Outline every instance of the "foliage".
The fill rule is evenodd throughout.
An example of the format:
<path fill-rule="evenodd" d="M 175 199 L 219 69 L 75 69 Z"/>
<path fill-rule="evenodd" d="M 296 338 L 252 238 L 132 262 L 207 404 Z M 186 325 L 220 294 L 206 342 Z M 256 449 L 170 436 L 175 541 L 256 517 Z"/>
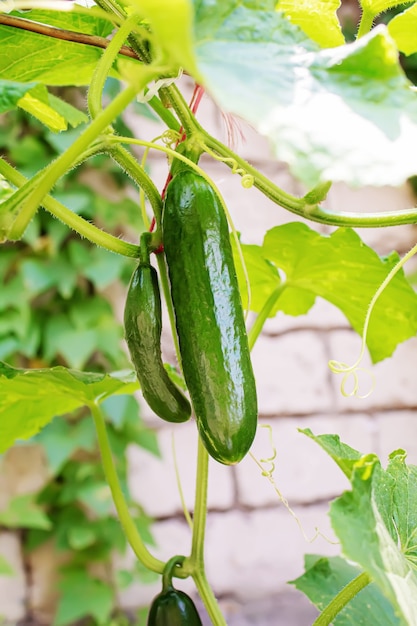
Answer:
<path fill-rule="evenodd" d="M 115 608 L 114 590 L 137 579 L 147 581 L 143 571 L 135 565 L 131 571 L 114 569 L 112 562 L 114 550 L 122 554 L 128 548 L 125 537 L 114 517 L 110 492 L 102 477 L 101 466 L 91 415 L 82 407 L 89 398 L 101 393 L 100 381 L 107 379 L 102 370 L 127 367 L 128 362 L 121 345 L 122 330 L 115 322 L 112 307 L 103 294 L 102 290 L 130 275 L 131 262 L 70 235 L 66 226 L 44 213 L 38 213 L 19 244 L 1 246 L 0 255 L 2 282 L 0 357 L 30 368 L 44 366 L 45 370 L 23 369 L 2 365 L 2 377 L 10 376 L 22 383 L 15 388 L 14 402 L 16 410 L 13 420 L 8 419 L 9 411 L 3 407 L 0 422 L 0 439 L 2 451 L 8 449 L 10 440 L 30 438 L 63 407 L 67 418 L 53 421 L 29 442 L 42 446 L 48 467 L 48 481 L 40 492 L 13 497 L 0 513 L 0 527 L 25 530 L 24 546 L 28 553 L 49 540 L 66 556 L 67 564 L 60 577 L 61 600 L 57 607 L 56 624 L 72 624 L 73 620 L 90 615 L 94 623 L 106 621 Z M 136 204 L 123 192 L 127 180 L 98 156 L 91 164 L 66 178 L 57 188 L 56 196 L 66 201 L 72 210 L 89 218 L 94 214 L 114 229 L 119 229 L 124 219 L 140 230 L 141 220 Z M 43 164 L 65 147 L 65 139 L 52 133 L 17 110 L 8 114 L 0 128 L 0 145 L 2 152 L 26 174 L 31 175 L 35 164 Z M 118 469 L 127 494 L 126 453 L 128 445 L 135 444 L 159 454 L 155 436 L 141 422 L 136 401 L 132 395 L 119 395 L 102 400 L 111 439 L 117 454 Z M 94 192 L 82 181 L 100 171 L 120 193 L 119 212 L 115 217 L 112 199 Z M 132 503 L 132 513 L 148 541 L 152 543 L 149 520 L 139 506 Z M 120 374 L 113 382 L 115 392 L 136 388 L 135 380 Z M 35 402 L 39 391 L 39 422 L 27 420 L 27 395 Z M 77 585 L 84 590 L 75 618 L 72 595 Z M 98 580 L 90 567 L 100 563 L 106 572 L 105 580 Z M 62 366 L 81 367 L 87 363 L 94 372 L 87 375 Z M 10 567 L 2 557 L 0 571 L 2 575 L 13 575 Z"/>
<path fill-rule="evenodd" d="M 417 137 L 417 103 L 415 90 L 400 66 L 398 50 L 413 54 L 414 5 L 387 24 L 373 25 L 380 14 L 400 4 L 395 0 L 362 0 L 356 40 L 347 44 L 337 17 L 337 3 L 312 0 L 306 2 L 182 0 L 167 2 L 98 0 L 94 7 L 52 5 L 48 9 L 25 11 L 30 2 L 1 15 L 0 104 L 4 111 L 16 108 L 29 112 L 49 128 L 41 144 L 28 134 L 17 146 L 9 137 L 10 162 L 0 158 L 1 189 L 0 232 L 5 247 L 0 269 L 4 283 L 1 358 L 13 361 L 0 367 L 3 420 L 0 424 L 3 449 L 51 424 L 37 435 L 56 473 L 38 500 L 12 501 L 2 521 L 12 526 L 25 510 L 31 523 L 30 544 L 36 546 L 53 532 L 58 545 L 77 554 L 61 579 L 65 593 L 55 623 L 63 625 L 88 613 L 100 624 L 111 614 L 111 583 L 74 573 L 74 567 L 107 557 L 114 540 L 122 550 L 127 539 L 144 568 L 162 575 L 165 565 L 151 554 L 145 519 L 139 529 L 125 496 L 126 468 L 123 453 L 131 440 L 154 449 L 153 438 L 143 438 L 132 395 L 138 384 L 119 373 L 121 332 L 106 302 L 98 296 L 86 305 L 83 297 L 90 287 L 103 288 L 122 276 L 140 254 L 139 246 L 114 236 L 110 231 L 124 219 L 139 233 L 148 227 L 175 340 L 174 314 L 162 250 L 162 198 L 146 168 L 123 145 L 135 144 L 164 152 L 201 175 L 224 204 L 214 183 L 197 163 L 201 152 L 221 162 L 242 178 L 243 187 L 257 186 L 271 201 L 304 219 L 340 228 L 329 236 L 321 236 L 302 224 L 287 224 L 268 231 L 262 246 L 246 246 L 233 237 L 242 295 L 257 315 L 248 337 L 252 348 L 267 318 L 280 310 L 292 316 L 306 313 L 319 295 L 339 307 L 362 338 L 375 362 L 390 356 L 399 343 L 416 334 L 415 294 L 402 275 L 402 264 L 415 252 L 415 248 L 400 261 L 395 253 L 381 259 L 350 229 L 416 223 L 417 210 L 373 214 L 339 213 L 321 206 L 334 180 L 356 185 L 399 184 L 416 172 L 412 155 Z M 415 565 L 415 468 L 406 465 L 404 451 L 393 451 L 386 471 L 375 455 L 362 455 L 331 436 L 313 437 L 327 451 L 352 482 L 352 489 L 332 503 L 330 516 L 346 560 L 307 558 L 307 573 L 295 582 L 323 610 L 315 624 L 355 624 L 364 598 L 373 608 L 362 617 L 369 626 L 383 610 L 393 624 L 417 624 Z M 194 114 L 204 87 L 224 110 L 241 116 L 270 139 L 271 149 L 310 190 L 301 198 L 290 195 L 201 127 Z M 204 548 L 208 455 L 200 440 L 191 552 L 176 570 L 178 578 L 192 576 L 214 624 L 225 624 L 204 572 Z M 101 170 L 127 172 L 141 192 L 141 221 L 126 200 L 114 208 L 81 185 L 76 173 L 96 162 Z M 146 102 L 166 126 L 166 132 L 152 143 L 132 136 L 121 119 L 127 107 L 137 98 Z M 64 104 L 50 86 L 88 85 L 88 115 Z M 188 107 L 175 81 L 184 69 L 197 83 L 192 105 Z M 90 253 L 58 222 L 47 224 L 40 206 L 100 248 Z M 103 482 L 92 446 L 92 423 L 81 420 L 83 412 L 93 417 L 107 482 Z M 68 597 L 86 592 L 95 600 L 94 607 L 70 604 Z M 172 149 L 185 139 L 192 160 Z M 121 526 L 110 516 L 109 487 Z M 45 302 L 44 293 L 55 295 L 32 314 L 33 302 Z M 29 419 L 24 415 L 29 392 L 32 405 Z M 56 37 L 51 25 L 73 35 Z M 78 410 L 69 423 L 57 417 Z M 106 85 L 115 91 L 106 101 Z M 25 244 L 32 250 L 29 256 L 22 255 Z M 59 522 L 50 523 L 52 510 Z M 355 597 L 353 608 L 343 608 Z M 251 299 L 245 297 L 249 282 Z"/>

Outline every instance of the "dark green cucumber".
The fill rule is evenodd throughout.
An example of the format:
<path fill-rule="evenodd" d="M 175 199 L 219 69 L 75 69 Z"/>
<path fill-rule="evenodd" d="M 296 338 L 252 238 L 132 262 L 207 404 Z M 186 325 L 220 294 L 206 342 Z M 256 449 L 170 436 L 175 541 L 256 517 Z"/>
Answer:
<path fill-rule="evenodd" d="M 196 608 L 192 600 L 188 595 L 181 591 L 171 587 L 163 591 L 155 597 L 152 603 L 148 617 L 147 626 L 203 626 Z"/>
<path fill-rule="evenodd" d="M 164 569 L 163 578 L 163 585 L 161 593 L 156 596 L 152 602 L 148 616 L 147 626 L 203 626 L 197 610 L 191 598 L 183 592 L 174 588 L 172 582 L 172 575 L 176 566 L 181 564 L 185 557 L 172 557 L 167 563 Z"/>
<path fill-rule="evenodd" d="M 124 314 L 125 337 L 144 397 L 151 409 L 160 417 L 171 422 L 183 422 L 189 420 L 191 413 L 191 407 L 189 402 L 168 375 L 163 365 L 161 353 L 161 337 L 162 327 L 161 302 L 157 274 L 154 268 L 148 262 L 141 262 L 133 273 L 128 291 Z"/>
<path fill-rule="evenodd" d="M 207 450 L 214 459 L 225 464 L 236 464 L 246 455 L 254 439 L 257 422 L 257 403 L 255 383 L 226 217 L 218 198 L 204 178 L 189 170 L 183 168 L 174 176 L 167 189 L 162 218 L 163 242 L 167 260 L 183 370 L 195 413 L 200 435 Z"/>

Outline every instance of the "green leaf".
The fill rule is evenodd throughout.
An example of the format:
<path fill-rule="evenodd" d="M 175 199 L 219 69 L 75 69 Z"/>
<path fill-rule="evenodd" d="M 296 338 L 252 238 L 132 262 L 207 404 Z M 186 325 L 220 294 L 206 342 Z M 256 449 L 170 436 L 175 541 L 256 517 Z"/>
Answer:
<path fill-rule="evenodd" d="M 0 44 L 2 51 L 0 58 L 0 78 L 12 81 L 29 82 L 35 81 L 49 85 L 72 85 L 79 86 L 89 84 L 94 70 L 102 54 L 101 49 L 77 43 L 51 38 L 47 38 L 36 33 L 25 31 L 0 24 Z"/>
<path fill-rule="evenodd" d="M 86 571 L 81 569 L 77 570 L 73 569 L 64 574 L 60 583 L 61 594 L 53 626 L 64 626 L 72 624 L 83 617 L 90 616 L 94 618 L 99 625 L 103 625 L 109 617 L 113 606 L 113 589 L 102 581 L 91 577 L 90 577 Z"/>
<path fill-rule="evenodd" d="M 302 433 L 312 439 L 321 446 L 336 463 L 346 476 L 350 479 L 356 462 L 362 457 L 362 454 L 340 441 L 340 437 L 337 435 L 323 435 L 315 436 L 310 429 L 297 429 Z"/>
<path fill-rule="evenodd" d="M 19 107 L 34 116 L 51 130 L 55 132 L 59 131 L 66 130 L 69 124 L 76 126 L 88 120 L 87 116 L 76 108 L 57 97 L 49 93 L 44 85 L 29 83 L 19 83 L 7 80 L 0 80 L 0 114 Z"/>
<path fill-rule="evenodd" d="M 16 496 L 10 500 L 6 509 L 0 512 L 0 526 L 4 526 L 8 528 L 28 528 L 49 530 L 52 526 L 52 523 L 40 507 L 36 503 L 36 493 Z"/>
<path fill-rule="evenodd" d="M 370 248 L 364 244 L 352 229 L 340 228 L 328 236 L 321 235 L 302 223 L 290 223 L 272 229 L 266 233 L 262 249 L 264 257 L 285 272 L 288 288 L 284 293 L 285 299 L 279 299 L 277 304 L 279 309 L 289 313 L 291 306 L 297 306 L 298 297 L 305 298 L 306 292 L 324 298 L 339 308 L 357 333 L 362 334 L 365 317 L 371 299 L 389 272 L 399 259 L 396 252 L 382 259 Z M 387 286 L 377 301 L 371 316 L 367 340 L 367 344 L 373 363 L 389 357 L 399 343 L 415 335 L 417 330 L 417 295 L 406 281 L 402 269 Z"/>
<path fill-rule="evenodd" d="M 368 455 L 361 458 L 355 465 L 351 479 L 352 491 L 346 492 L 331 504 L 330 516 L 333 528 L 341 543 L 342 550 L 345 557 L 359 564 L 371 577 L 395 609 L 401 624 L 412 626 L 417 624 L 417 573 L 413 557 L 409 559 L 406 550 L 407 545 L 414 544 L 415 526 L 411 528 L 403 524 L 401 538 L 397 533 L 395 523 L 397 514 L 401 517 L 412 514 L 414 520 L 417 501 L 409 502 L 409 509 L 396 508 L 406 493 L 415 493 L 415 473 L 408 476 L 406 490 L 402 479 L 393 468 L 388 473 L 383 470 L 376 455 Z M 405 539 L 406 545 L 402 543 Z"/>
<path fill-rule="evenodd" d="M 0 453 L 5 451 L 18 439 L 28 439 L 34 435 L 57 415 L 62 415 L 96 401 L 101 401 L 113 394 L 131 393 L 139 388 L 132 372 L 121 372 L 110 375 L 82 372 L 59 367 L 29 370 L 13 368 L 0 361 Z"/>
<path fill-rule="evenodd" d="M 345 42 L 342 32 L 341 26 L 336 13 L 341 4 L 340 0 L 298 0 L 278 0 L 276 8 L 284 13 L 288 16 L 291 22 L 299 26 L 308 37 L 323 47 L 330 47 L 343 45 Z"/>
<path fill-rule="evenodd" d="M 282 14 L 274 10 L 274 2 L 260 3 L 224 1 L 220 10 L 213 11 L 211 0 L 195 2 L 195 25 L 198 66 L 205 86 L 222 109 L 241 116 L 269 139 L 275 157 L 289 164 L 291 172 L 310 188 L 321 182 L 342 180 L 354 185 L 397 185 L 416 172 L 415 162 L 410 157 L 417 143 L 417 97 L 399 65 L 397 48 L 383 25 L 353 43 L 323 50 Z"/>
<path fill-rule="evenodd" d="M 172 0 L 130 0 L 140 16 L 149 21 L 154 36 L 157 42 L 157 52 L 158 48 L 163 50 L 169 62 L 183 68 L 193 75 L 196 80 L 200 79 L 195 57 L 192 26 L 193 22 L 193 8 L 191 0 L 176 0 L 173 4 Z"/>
<path fill-rule="evenodd" d="M 31 9 L 30 11 L 14 11 L 9 14 L 59 28 L 82 33 L 106 37 L 112 32 L 114 27 L 110 18 L 107 19 L 103 18 L 103 13 L 94 6 L 86 10 L 85 6 L 81 7 L 76 4 L 69 5 L 68 10 Z"/>
<path fill-rule="evenodd" d="M 417 4 L 413 4 L 413 5 L 395 17 L 389 22 L 388 27 L 389 33 L 396 43 L 400 51 L 407 55 L 413 54 L 417 52 Z"/>
<path fill-rule="evenodd" d="M 306 572 L 298 578 L 289 582 L 299 590 L 303 592 L 319 610 L 323 610 L 336 595 L 352 580 L 361 573 L 361 570 L 339 557 L 321 557 L 317 555 L 305 555 L 305 566 Z M 392 626 L 400 626 L 401 622 L 395 615 L 393 608 L 374 583 L 367 586 L 347 604 L 332 622 L 337 626 L 373 626 L 377 625 Z"/>
<path fill-rule="evenodd" d="M 281 279 L 277 268 L 265 258 L 262 247 L 255 245 L 240 244 L 248 279 L 251 287 L 250 302 L 250 310 L 260 312 L 267 299 L 281 283 Z M 236 249 L 236 245 L 232 238 L 232 243 L 234 258 L 242 301 L 244 308 L 247 308 L 248 295 L 247 291 L 246 276 L 243 270 L 241 261 Z M 276 310 L 274 310 L 271 316 L 276 314 Z"/>

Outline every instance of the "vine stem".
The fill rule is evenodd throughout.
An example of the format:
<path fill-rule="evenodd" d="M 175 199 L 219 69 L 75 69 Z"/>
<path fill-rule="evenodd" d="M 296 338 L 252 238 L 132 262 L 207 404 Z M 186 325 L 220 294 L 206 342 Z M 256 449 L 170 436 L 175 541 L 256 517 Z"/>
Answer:
<path fill-rule="evenodd" d="M 252 350 L 261 332 L 263 327 L 273 308 L 287 286 L 287 283 L 281 282 L 277 288 L 272 292 L 266 301 L 259 314 L 258 314 L 252 327 L 248 334 L 249 349 Z"/>
<path fill-rule="evenodd" d="M 138 92 L 145 88 L 148 82 L 158 76 L 161 72 L 161 67 L 143 66 L 134 85 L 130 85 L 123 91 L 98 115 L 66 151 L 62 154 L 46 169 L 35 188 L 28 197 L 22 202 L 20 213 L 16 219 L 11 233 L 14 238 L 18 238 L 22 235 L 43 199 L 49 192 L 58 179 L 68 171 L 82 154 L 128 105 Z"/>
<path fill-rule="evenodd" d="M 133 14 L 123 22 L 110 42 L 96 66 L 92 77 L 87 99 L 88 108 L 91 118 L 95 118 L 103 111 L 102 102 L 102 97 L 105 83 L 115 59 L 128 35 L 134 27 L 138 19 L 137 15 Z"/>
<path fill-rule="evenodd" d="M 134 258 L 138 257 L 139 251 L 139 246 L 124 241 L 98 228 L 75 213 L 54 198 L 48 195 L 42 200 L 42 206 L 55 217 L 60 220 L 73 230 L 93 243 L 112 252 L 128 257 Z M 0 173 L 16 187 L 21 187 L 29 180 L 0 157 Z"/>
<path fill-rule="evenodd" d="M 363 572 L 356 577 L 345 586 L 330 602 L 314 622 L 311 626 L 329 626 L 334 619 L 343 608 L 365 587 L 371 582 L 371 578 L 367 572 Z"/>
<path fill-rule="evenodd" d="M 150 553 L 146 547 L 130 514 L 129 509 L 122 491 L 114 463 L 103 414 L 101 409 L 97 402 L 92 402 L 89 406 L 93 416 L 106 480 L 110 488 L 117 513 L 127 539 L 139 561 L 148 569 L 158 573 L 162 574 L 165 564 Z"/>
<path fill-rule="evenodd" d="M 200 437 L 198 439 L 198 450 L 195 499 L 193 522 L 192 545 L 191 556 L 186 560 L 191 568 L 192 576 L 200 596 L 212 621 L 215 626 L 226 626 L 226 622 L 222 614 L 219 606 L 205 575 L 204 556 L 205 535 L 207 514 L 207 497 L 209 462 L 209 457 Z"/>

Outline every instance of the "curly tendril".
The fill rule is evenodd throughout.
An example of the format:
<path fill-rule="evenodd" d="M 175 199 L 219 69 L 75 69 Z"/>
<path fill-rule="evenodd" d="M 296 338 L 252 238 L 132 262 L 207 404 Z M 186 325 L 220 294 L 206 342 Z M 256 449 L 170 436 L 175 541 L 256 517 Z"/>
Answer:
<path fill-rule="evenodd" d="M 242 177 L 241 182 L 242 186 L 247 189 L 254 185 L 254 176 L 250 174 L 243 169 L 239 165 L 235 159 L 231 157 L 222 157 L 218 155 L 209 148 L 204 143 L 202 145 L 203 150 L 216 160 L 226 164 L 230 164 L 232 174 L 237 174 Z"/>
<path fill-rule="evenodd" d="M 274 479 L 273 474 L 276 469 L 275 461 L 277 457 L 277 450 L 273 440 L 273 434 L 271 424 L 262 424 L 260 427 L 268 430 L 268 438 L 272 453 L 270 456 L 264 459 L 257 459 L 250 451 L 249 455 L 261 471 L 261 475 L 267 478 L 277 495 L 280 501 L 294 519 L 298 526 L 304 539 L 308 543 L 313 543 L 319 536 L 326 540 L 330 544 L 336 545 L 340 542 L 333 541 L 327 537 L 315 526 L 315 532 L 312 538 L 308 537 L 299 518 L 290 506 L 287 499 L 283 495 L 279 489 Z M 269 464 L 269 468 L 265 468 L 265 464 Z"/>
<path fill-rule="evenodd" d="M 375 376 L 365 368 L 359 367 L 362 361 L 364 356 L 369 327 L 370 319 L 376 303 L 380 296 L 395 276 L 408 260 L 412 258 L 417 252 L 417 244 L 415 244 L 395 265 L 390 271 L 374 294 L 368 307 L 364 322 L 360 352 L 358 357 L 354 364 L 350 366 L 343 362 L 331 359 L 328 363 L 329 369 L 336 374 L 343 374 L 343 376 L 340 388 L 342 395 L 346 397 L 356 397 L 363 399 L 369 396 L 373 391 L 375 387 Z M 372 384 L 370 389 L 367 393 L 363 394 L 358 393 L 360 387 L 358 373 L 365 372 L 372 378 Z M 346 385 L 349 380 L 353 380 L 353 386 L 351 391 L 346 391 Z"/>

